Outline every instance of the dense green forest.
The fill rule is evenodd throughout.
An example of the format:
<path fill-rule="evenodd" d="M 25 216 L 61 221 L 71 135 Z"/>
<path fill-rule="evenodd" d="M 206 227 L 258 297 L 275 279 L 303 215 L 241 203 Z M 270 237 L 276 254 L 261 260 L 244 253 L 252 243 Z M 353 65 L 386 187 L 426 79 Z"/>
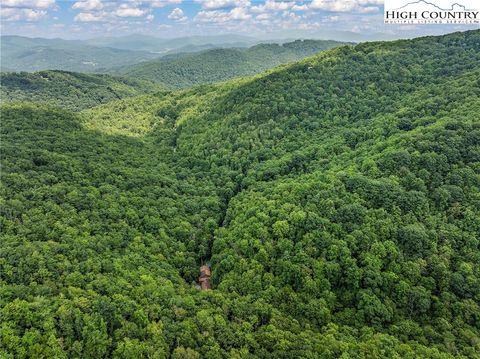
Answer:
<path fill-rule="evenodd" d="M 109 37 L 101 37 L 85 40 L 67 40 L 56 38 L 52 39 L 40 38 L 31 38 L 20 36 L 0 36 L 1 57 L 0 66 L 1 71 L 15 72 L 22 71 L 58 70 L 84 72 L 105 72 L 115 67 L 137 64 L 141 62 L 155 59 L 165 55 L 193 52 L 215 48 L 239 48 L 251 46 L 260 42 L 260 40 L 250 37 L 231 34 L 212 36 L 193 36 L 173 38 L 161 38 L 140 34 L 132 34 L 127 36 Z"/>
<path fill-rule="evenodd" d="M 88 74 L 59 71 L 43 71 L 32 73 L 23 72 L 19 73 L 0 73 L 0 97 L 5 101 L 26 101 L 46 103 L 72 110 L 80 110 L 123 98 L 142 94 L 158 92 L 164 89 L 161 85 L 144 80 L 129 79 L 107 75 Z"/>
<path fill-rule="evenodd" d="M 298 40 L 283 44 L 262 44 L 253 46 L 249 48 L 229 48 L 213 49 L 189 54 L 185 53 L 166 56 L 155 60 L 111 70 L 111 73 L 137 78 L 142 78 L 156 81 L 174 89 L 183 88 L 199 84 L 222 81 L 243 76 L 252 75 L 269 69 L 275 66 L 304 58 L 345 43 L 335 41 L 315 40 Z"/>
<path fill-rule="evenodd" d="M 2 181 L 0 269 L 0 356 L 7 358 L 466 358 L 480 357 L 480 30 L 442 36 L 340 47 L 257 76 L 175 92 L 140 96 L 116 101 L 77 113 L 56 107 L 23 102 L 2 105 Z M 209 261 L 212 267 L 213 290 L 199 291 L 195 286 L 200 265 Z"/>
<path fill-rule="evenodd" d="M 145 51 L 134 51 L 105 47 L 92 46 L 85 42 L 76 40 L 32 38 L 17 36 L 1 36 L 0 40 L 1 52 L 0 67 L 2 71 L 23 71 L 60 70 L 83 72 L 94 72 L 118 66 L 133 64 L 153 59 L 161 55 Z"/>

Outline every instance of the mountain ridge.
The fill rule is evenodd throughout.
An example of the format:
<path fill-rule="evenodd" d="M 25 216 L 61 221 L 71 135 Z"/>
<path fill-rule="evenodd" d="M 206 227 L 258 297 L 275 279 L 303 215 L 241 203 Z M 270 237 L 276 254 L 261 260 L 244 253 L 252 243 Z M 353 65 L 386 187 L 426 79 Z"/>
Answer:
<path fill-rule="evenodd" d="M 105 68 L 121 65 L 136 63 L 155 58 L 157 55 L 148 52 L 124 50 L 105 47 L 99 47 L 86 44 L 79 40 L 48 39 L 42 38 L 31 38 L 11 35 L 13 36 L 1 36 L 1 67 L 16 71 L 26 71 L 59 70 L 72 71 L 95 72 Z"/>
<path fill-rule="evenodd" d="M 274 66 L 297 60 L 334 47 L 349 44 L 341 42 L 318 40 L 294 40 L 296 41 L 280 44 L 272 43 L 260 44 L 247 48 L 223 48 L 207 50 L 190 54 L 168 55 L 157 60 L 136 65 L 114 69 L 109 73 L 153 80 L 175 89 L 182 88 L 198 84 L 222 81 L 232 78 L 250 75 L 264 71 Z"/>

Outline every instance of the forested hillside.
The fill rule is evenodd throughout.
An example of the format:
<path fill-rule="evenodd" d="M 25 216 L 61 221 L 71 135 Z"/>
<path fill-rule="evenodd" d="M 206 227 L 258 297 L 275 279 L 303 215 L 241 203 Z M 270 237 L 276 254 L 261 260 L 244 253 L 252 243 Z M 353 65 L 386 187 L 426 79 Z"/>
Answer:
<path fill-rule="evenodd" d="M 3 101 L 27 101 L 45 103 L 76 111 L 96 106 L 110 101 L 132 96 L 162 91 L 163 86 L 144 80 L 128 79 L 106 75 L 85 74 L 60 71 L 42 71 L 34 73 L 23 72 L 19 73 L 0 73 L 0 96 Z"/>
<path fill-rule="evenodd" d="M 55 39 L 31 38 L 16 36 L 0 36 L 1 53 L 1 71 L 26 71 L 57 70 L 88 72 L 94 72 L 107 69 L 118 66 L 123 66 L 137 63 L 159 57 L 159 54 L 143 51 L 134 51 L 105 47 L 92 46 L 82 41 Z"/>
<path fill-rule="evenodd" d="M 139 64 L 112 70 L 111 73 L 157 81 L 171 88 L 183 88 L 198 84 L 222 81 L 238 77 L 259 73 L 275 66 L 304 58 L 328 49 L 342 45 L 342 42 L 319 40 L 298 40 L 293 42 L 282 44 L 260 44 L 246 49 L 240 48 L 232 48 L 214 49 L 196 53 L 171 55 Z"/>
<path fill-rule="evenodd" d="M 7 358 L 462 358 L 479 358 L 480 344 L 480 30 L 411 40 L 340 47 L 254 77 L 176 92 L 142 96 L 112 102 L 77 113 L 49 106 L 27 103 L 6 104 L 2 108 L 2 183 L 0 267 L 0 356 Z M 195 287 L 200 265 L 211 262 L 213 290 L 200 291 Z"/>

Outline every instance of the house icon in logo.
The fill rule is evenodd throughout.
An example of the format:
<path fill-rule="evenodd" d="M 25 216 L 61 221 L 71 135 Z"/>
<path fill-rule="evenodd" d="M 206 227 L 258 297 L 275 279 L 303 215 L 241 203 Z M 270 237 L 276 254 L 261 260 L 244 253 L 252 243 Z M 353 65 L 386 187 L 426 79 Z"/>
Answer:
<path fill-rule="evenodd" d="M 467 9 L 466 6 L 458 3 L 455 3 L 451 4 L 449 8 L 443 8 L 432 2 L 423 0 L 417 0 L 419 1 L 415 1 L 409 2 L 402 6 L 393 10 L 399 10 L 397 11 L 404 10 L 411 11 L 412 9 L 419 8 L 424 9 L 428 7 L 431 8 L 442 11 L 474 11 L 474 9 Z"/>

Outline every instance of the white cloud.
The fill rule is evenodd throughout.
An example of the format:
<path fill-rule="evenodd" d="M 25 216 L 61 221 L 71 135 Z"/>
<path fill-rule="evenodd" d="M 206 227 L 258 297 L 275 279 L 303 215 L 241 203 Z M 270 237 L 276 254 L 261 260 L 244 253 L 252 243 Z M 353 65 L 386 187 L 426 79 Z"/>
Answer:
<path fill-rule="evenodd" d="M 81 12 L 74 17 L 75 22 L 86 22 L 93 23 L 104 22 L 111 25 L 115 23 L 117 27 L 120 26 L 119 21 L 129 21 L 131 26 L 133 19 L 127 19 L 130 18 L 143 18 L 138 21 L 150 22 L 154 20 L 154 16 L 151 12 L 151 8 L 142 5 L 142 1 L 138 1 L 132 0 L 128 2 L 118 3 L 111 1 L 89 0 L 78 0 L 72 7 L 72 9 L 77 10 L 81 9 Z"/>
<path fill-rule="evenodd" d="M 358 12 L 361 13 L 375 13 L 380 11 L 380 9 L 378 7 L 374 6 L 365 6 L 367 7 L 362 7 L 358 9 Z"/>
<path fill-rule="evenodd" d="M 251 17 L 244 8 L 237 7 L 237 8 L 232 9 L 229 14 L 230 14 L 231 21 L 232 20 L 246 20 L 251 18 Z"/>
<path fill-rule="evenodd" d="M 209 11 L 200 11 L 195 17 L 195 21 L 202 22 L 222 23 L 230 21 L 243 21 L 251 19 L 251 15 L 246 12 L 248 11 L 244 8 L 238 8 L 240 7 L 232 9 L 231 11 L 221 11 L 217 10 Z"/>
<path fill-rule="evenodd" d="M 31 9 L 46 9 L 54 6 L 55 4 L 55 0 L 2 0 L 2 6 L 5 7 L 28 8 Z"/>
<path fill-rule="evenodd" d="M 313 0 L 311 4 L 309 6 L 310 9 L 315 9 L 327 11 L 337 11 L 341 12 L 346 11 L 351 11 L 356 5 L 355 3 L 351 1 L 319 0 Z"/>
<path fill-rule="evenodd" d="M 81 22 L 98 22 L 107 21 L 108 17 L 103 14 L 82 13 L 81 13 L 80 13 L 75 16 L 74 21 Z"/>
<path fill-rule="evenodd" d="M 122 4 L 114 13 L 115 16 L 122 17 L 139 17 L 144 15 L 148 12 L 145 10 L 134 7 L 130 7 L 130 6 L 126 4 Z"/>
<path fill-rule="evenodd" d="M 175 8 L 168 16 L 169 19 L 177 21 L 183 21 L 187 20 L 187 18 L 184 14 L 183 10 L 179 8 Z"/>
<path fill-rule="evenodd" d="M 287 10 L 294 6 L 295 6 L 295 2 L 278 1 L 270 0 L 266 0 L 264 4 L 262 5 L 253 6 L 251 9 L 254 12 L 259 12 L 278 11 L 282 11 Z"/>
<path fill-rule="evenodd" d="M 207 9 L 211 10 L 216 9 L 220 9 L 230 7 L 246 7 L 250 6 L 250 1 L 248 0 L 196 0 L 194 1 L 200 4 L 201 4 L 203 9 Z"/>
<path fill-rule="evenodd" d="M 379 5 L 379 6 L 384 4 L 384 0 L 358 0 L 359 4 L 368 5 Z"/>
<path fill-rule="evenodd" d="M 255 19 L 261 21 L 263 21 L 271 19 L 272 15 L 267 13 L 264 13 L 257 15 Z"/>
<path fill-rule="evenodd" d="M 182 2 L 182 0 L 152 0 L 148 1 L 145 1 L 145 4 L 151 6 L 149 7 L 159 8 L 174 4 L 181 4 Z"/>
<path fill-rule="evenodd" d="M 73 4 L 72 9 L 86 10 L 88 11 L 95 10 L 99 10 L 103 8 L 103 3 L 99 0 L 81 0 L 83 1 L 78 1 Z"/>
<path fill-rule="evenodd" d="M 314 0 L 309 4 L 309 8 L 312 9 L 327 11 L 332 12 L 356 12 L 361 13 L 378 12 L 379 8 L 373 5 L 378 5 L 382 3 L 381 1 L 377 0 Z"/>
<path fill-rule="evenodd" d="M 292 6 L 292 10 L 295 11 L 303 11 L 308 10 L 308 5 L 304 4 L 303 5 L 299 5 L 295 4 L 297 5 Z"/>
<path fill-rule="evenodd" d="M 199 11 L 195 17 L 194 19 L 195 21 L 204 22 L 224 22 L 228 20 L 227 18 L 228 16 L 226 12 L 218 11 Z"/>
<path fill-rule="evenodd" d="M 293 12 L 288 11 L 284 11 L 282 14 L 283 19 L 284 18 L 287 18 L 293 21 L 299 21 L 302 17 Z"/>
<path fill-rule="evenodd" d="M 26 9 L 16 8 L 5 8 L 1 7 L 0 10 L 0 17 L 7 21 L 36 21 L 47 16 L 47 11 L 43 10 Z"/>

